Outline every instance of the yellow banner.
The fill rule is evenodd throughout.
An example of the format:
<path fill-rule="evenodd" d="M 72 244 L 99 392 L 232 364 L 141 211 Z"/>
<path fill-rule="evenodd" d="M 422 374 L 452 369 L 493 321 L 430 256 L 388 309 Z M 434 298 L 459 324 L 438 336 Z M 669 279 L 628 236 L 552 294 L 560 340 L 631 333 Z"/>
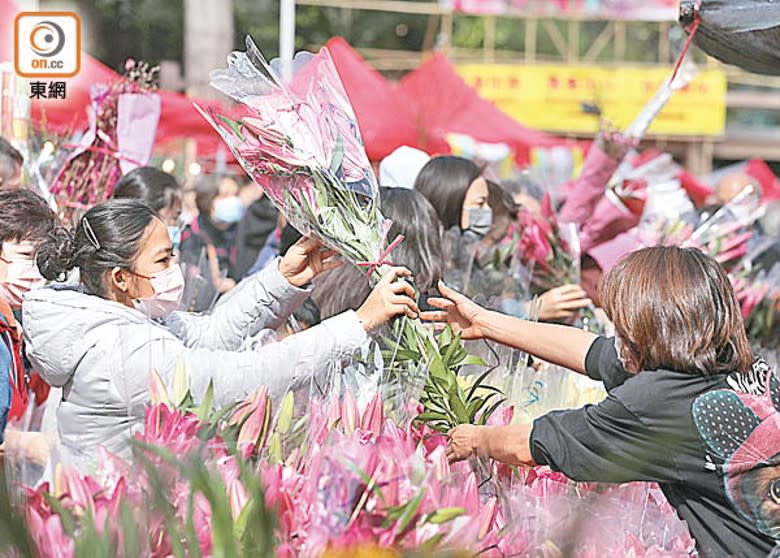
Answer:
<path fill-rule="evenodd" d="M 587 113 L 587 107 L 598 107 L 604 116 L 622 129 L 629 125 L 670 74 L 670 67 L 614 67 L 543 65 L 474 65 L 460 65 L 457 70 L 467 83 L 476 88 L 483 97 L 496 103 L 499 108 L 527 127 L 555 132 L 594 133 L 598 130 L 598 117 Z M 719 70 L 704 70 L 685 89 L 675 92 L 672 98 L 650 127 L 649 134 L 676 135 L 721 135 L 725 129 L 727 85 L 725 75 Z"/>

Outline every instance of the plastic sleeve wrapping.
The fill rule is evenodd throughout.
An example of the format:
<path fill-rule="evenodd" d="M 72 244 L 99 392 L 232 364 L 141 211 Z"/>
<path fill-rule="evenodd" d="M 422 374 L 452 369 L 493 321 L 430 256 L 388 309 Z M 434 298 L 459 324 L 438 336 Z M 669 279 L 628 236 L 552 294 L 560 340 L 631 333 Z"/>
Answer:
<path fill-rule="evenodd" d="M 608 183 L 613 174 L 617 169 L 620 162 L 603 152 L 596 141 L 591 147 L 586 158 L 580 175 L 571 187 L 565 203 L 560 210 L 560 221 L 576 223 L 581 226 L 585 225 L 591 216 L 596 205 L 603 196 Z"/>

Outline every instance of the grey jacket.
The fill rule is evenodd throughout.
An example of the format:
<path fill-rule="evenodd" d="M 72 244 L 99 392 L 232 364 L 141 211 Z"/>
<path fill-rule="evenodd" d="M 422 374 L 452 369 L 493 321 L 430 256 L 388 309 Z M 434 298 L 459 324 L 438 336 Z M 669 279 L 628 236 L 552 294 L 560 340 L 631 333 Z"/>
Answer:
<path fill-rule="evenodd" d="M 195 401 L 203 397 L 210 381 L 214 382 L 215 405 L 224 405 L 240 399 L 262 385 L 267 385 L 272 395 L 279 396 L 291 386 L 359 348 L 368 338 L 354 312 L 348 312 L 286 339 L 251 351 L 241 350 L 250 338 L 264 328 L 278 328 L 308 295 L 308 291 L 291 287 L 273 265 L 241 282 L 208 316 L 176 312 L 167 317 L 163 324 L 152 321 L 139 311 L 80 291 L 73 287 L 49 287 L 29 292 L 22 306 L 27 353 L 34 367 L 50 385 L 64 388 L 57 415 L 61 460 L 83 469 L 87 467 L 100 445 L 117 454 L 127 455 L 129 437 L 143 425 L 144 406 L 149 403 L 149 371 L 156 370 L 170 390 L 177 361 L 184 362 Z"/>

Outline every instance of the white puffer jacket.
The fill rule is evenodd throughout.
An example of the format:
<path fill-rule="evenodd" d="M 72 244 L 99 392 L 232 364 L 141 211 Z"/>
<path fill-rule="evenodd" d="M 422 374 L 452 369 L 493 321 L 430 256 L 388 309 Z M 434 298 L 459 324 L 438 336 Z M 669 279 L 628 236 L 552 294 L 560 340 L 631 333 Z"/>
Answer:
<path fill-rule="evenodd" d="M 149 371 L 156 370 L 170 389 L 176 364 L 180 358 L 185 364 L 195 401 L 203 397 L 210 381 L 214 382 L 215 405 L 224 405 L 240 399 L 263 384 L 277 397 L 291 386 L 359 348 L 368 338 L 354 311 L 342 314 L 308 330 L 253 351 L 241 351 L 247 340 L 262 329 L 279 327 L 308 295 L 308 291 L 290 286 L 274 265 L 244 280 L 208 316 L 176 312 L 167 317 L 162 326 L 135 309 L 82 292 L 72 287 L 48 287 L 28 293 L 22 306 L 27 353 L 35 368 L 50 385 L 64 387 L 57 415 L 61 461 L 87 469 L 101 444 L 114 453 L 128 455 L 128 438 L 143 425 L 144 406 L 149 402 Z"/>

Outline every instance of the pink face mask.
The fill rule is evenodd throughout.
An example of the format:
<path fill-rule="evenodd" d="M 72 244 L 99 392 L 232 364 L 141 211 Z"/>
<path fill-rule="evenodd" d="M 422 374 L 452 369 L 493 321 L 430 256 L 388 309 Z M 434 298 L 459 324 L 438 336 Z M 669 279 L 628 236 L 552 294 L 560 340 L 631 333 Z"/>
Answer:
<path fill-rule="evenodd" d="M 150 297 L 133 301 L 135 308 L 153 319 L 161 318 L 179 309 L 184 289 L 184 277 L 179 265 L 173 264 L 166 269 L 152 276 L 136 275 L 149 280 L 154 290 L 154 294 Z"/>
<path fill-rule="evenodd" d="M 0 283 L 0 298 L 2 298 L 14 309 L 21 307 L 24 294 L 29 291 L 45 284 L 45 280 L 41 275 L 34 260 L 27 257 L 15 257 L 12 255 L 10 259 L 0 256 L 0 260 L 7 265 L 7 278 Z"/>

